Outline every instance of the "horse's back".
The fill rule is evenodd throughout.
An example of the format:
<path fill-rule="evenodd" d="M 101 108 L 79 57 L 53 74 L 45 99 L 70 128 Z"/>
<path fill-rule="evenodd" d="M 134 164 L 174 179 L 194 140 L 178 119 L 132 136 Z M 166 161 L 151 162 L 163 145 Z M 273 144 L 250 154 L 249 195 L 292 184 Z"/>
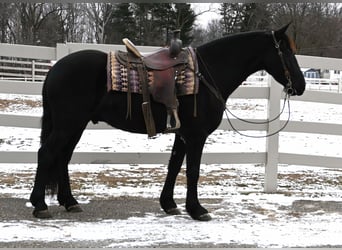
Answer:
<path fill-rule="evenodd" d="M 68 55 L 59 60 L 50 70 L 47 79 L 46 84 L 50 85 L 57 84 L 60 86 L 62 85 L 70 87 L 80 87 L 79 85 L 85 86 L 88 83 L 95 80 L 105 80 L 106 74 L 107 54 L 103 52 L 94 50 L 83 50 Z"/>

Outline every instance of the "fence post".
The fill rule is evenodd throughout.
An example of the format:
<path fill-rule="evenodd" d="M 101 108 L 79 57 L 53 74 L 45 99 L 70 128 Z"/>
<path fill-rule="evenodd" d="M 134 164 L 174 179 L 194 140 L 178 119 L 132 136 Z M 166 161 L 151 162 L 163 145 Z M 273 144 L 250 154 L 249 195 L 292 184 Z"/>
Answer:
<path fill-rule="evenodd" d="M 35 60 L 32 60 L 32 82 L 35 82 Z"/>
<path fill-rule="evenodd" d="M 264 192 L 276 192 L 277 188 L 277 177 L 279 157 L 279 134 L 266 138 L 266 160 L 265 173 Z M 272 119 L 277 116 L 280 112 L 281 87 L 281 85 L 274 80 L 270 75 L 268 81 L 269 88 L 268 113 L 268 119 Z M 270 134 L 280 129 L 280 117 L 273 122 L 269 123 L 267 133 Z"/>

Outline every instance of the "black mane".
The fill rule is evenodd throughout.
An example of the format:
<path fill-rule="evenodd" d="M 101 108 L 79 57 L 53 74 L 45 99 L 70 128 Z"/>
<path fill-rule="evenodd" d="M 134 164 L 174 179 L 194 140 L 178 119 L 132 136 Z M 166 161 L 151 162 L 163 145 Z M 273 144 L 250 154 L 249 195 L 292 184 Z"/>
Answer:
<path fill-rule="evenodd" d="M 196 48 L 201 50 L 204 49 L 208 47 L 214 47 L 221 46 L 225 44 L 233 44 L 237 42 L 245 41 L 250 39 L 259 37 L 260 36 L 265 36 L 263 35 L 270 33 L 266 31 L 250 31 L 246 32 L 230 34 L 224 36 L 203 44 Z"/>

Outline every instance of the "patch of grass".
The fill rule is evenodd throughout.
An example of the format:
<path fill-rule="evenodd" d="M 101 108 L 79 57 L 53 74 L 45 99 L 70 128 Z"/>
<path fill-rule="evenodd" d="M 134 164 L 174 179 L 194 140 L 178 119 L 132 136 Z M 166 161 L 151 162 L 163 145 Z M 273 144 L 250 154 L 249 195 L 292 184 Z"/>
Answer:
<path fill-rule="evenodd" d="M 43 102 L 35 100 L 19 99 L 8 100 L 6 99 L 1 99 L 0 102 L 0 110 L 5 110 L 11 107 L 12 106 L 23 106 L 27 108 L 32 108 L 41 107 Z"/>

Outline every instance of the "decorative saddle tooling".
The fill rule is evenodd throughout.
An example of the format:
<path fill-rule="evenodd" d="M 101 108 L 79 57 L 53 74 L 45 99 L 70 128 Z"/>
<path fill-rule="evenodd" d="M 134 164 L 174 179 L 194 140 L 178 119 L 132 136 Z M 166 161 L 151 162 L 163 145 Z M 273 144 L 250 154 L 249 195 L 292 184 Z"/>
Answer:
<path fill-rule="evenodd" d="M 167 127 L 165 132 L 172 132 L 180 127 L 180 123 L 177 110 L 178 106 L 177 96 L 198 94 L 198 79 L 194 73 L 198 71 L 198 67 L 195 52 L 191 47 L 181 49 L 175 57 L 171 57 L 169 48 L 162 48 L 154 52 L 146 54 L 140 53 L 132 43 L 127 39 L 123 39 L 128 52 L 118 51 L 108 53 L 107 77 L 108 81 L 107 86 L 109 91 L 116 91 L 127 92 L 128 107 L 127 116 L 129 117 L 131 113 L 131 93 L 143 94 L 143 102 L 142 107 L 144 115 L 147 132 L 150 138 L 156 135 L 153 117 L 150 105 L 150 94 L 155 102 L 159 102 L 165 105 L 168 113 L 167 120 Z"/>

